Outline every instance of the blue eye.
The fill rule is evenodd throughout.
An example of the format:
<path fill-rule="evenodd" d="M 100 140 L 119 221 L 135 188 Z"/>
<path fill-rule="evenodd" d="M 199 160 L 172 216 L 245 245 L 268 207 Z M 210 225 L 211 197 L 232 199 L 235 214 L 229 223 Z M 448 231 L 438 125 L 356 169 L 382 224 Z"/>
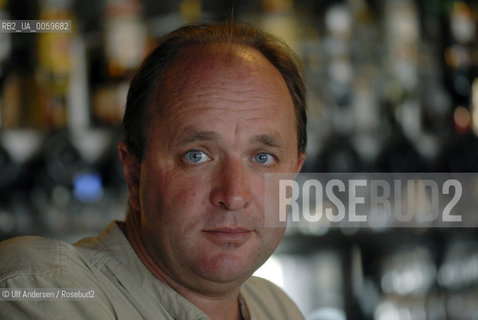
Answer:
<path fill-rule="evenodd" d="M 267 165 L 273 164 L 274 160 L 275 160 L 273 156 L 271 154 L 267 153 L 259 153 L 254 156 L 254 161 L 260 164 Z"/>
<path fill-rule="evenodd" d="M 185 155 L 185 159 L 189 162 L 195 164 L 201 163 L 207 161 L 211 159 L 203 152 L 198 150 L 191 150 L 193 151 L 188 151 Z"/>

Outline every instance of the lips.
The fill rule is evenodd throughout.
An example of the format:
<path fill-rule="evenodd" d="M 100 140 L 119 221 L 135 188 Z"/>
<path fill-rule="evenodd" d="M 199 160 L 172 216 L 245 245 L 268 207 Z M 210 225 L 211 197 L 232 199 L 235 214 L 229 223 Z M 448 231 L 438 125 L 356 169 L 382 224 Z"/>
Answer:
<path fill-rule="evenodd" d="M 250 230 L 245 228 L 239 227 L 219 227 L 221 228 L 206 229 L 205 232 L 220 233 L 228 233 L 232 234 L 241 233 L 245 233 L 250 232 Z"/>
<path fill-rule="evenodd" d="M 204 234 L 213 242 L 219 245 L 230 244 L 234 244 L 239 245 L 246 241 L 252 234 L 252 230 L 240 227 L 218 227 L 220 228 L 215 228 L 203 230 Z"/>

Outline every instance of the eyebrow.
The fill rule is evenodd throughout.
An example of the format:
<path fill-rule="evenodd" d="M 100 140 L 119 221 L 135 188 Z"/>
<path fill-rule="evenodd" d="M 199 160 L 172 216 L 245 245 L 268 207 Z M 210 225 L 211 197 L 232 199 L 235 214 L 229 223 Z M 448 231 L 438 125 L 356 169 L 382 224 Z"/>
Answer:
<path fill-rule="evenodd" d="M 182 136 L 176 144 L 176 146 L 180 146 L 199 141 L 215 141 L 220 140 L 219 134 L 213 131 L 199 131 L 195 129 L 187 129 L 182 135 Z M 271 135 L 266 134 L 262 134 L 253 137 L 249 139 L 249 143 L 254 144 L 260 144 L 271 147 L 280 149 L 281 145 L 279 139 Z"/>
<path fill-rule="evenodd" d="M 219 138 L 218 134 L 216 132 L 210 131 L 198 131 L 194 129 L 187 129 L 185 133 L 181 137 L 176 145 L 179 146 L 187 144 L 198 141 L 207 141 L 218 140 Z"/>
<path fill-rule="evenodd" d="M 258 143 L 271 147 L 276 148 L 280 148 L 281 145 L 278 139 L 273 136 L 269 135 L 259 135 L 251 138 L 250 141 L 252 143 Z"/>

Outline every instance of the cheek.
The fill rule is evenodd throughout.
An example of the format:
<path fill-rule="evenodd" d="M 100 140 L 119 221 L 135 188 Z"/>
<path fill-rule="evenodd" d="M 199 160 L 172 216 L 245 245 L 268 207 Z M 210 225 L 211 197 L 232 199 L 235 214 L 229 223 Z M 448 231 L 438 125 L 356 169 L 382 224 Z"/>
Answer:
<path fill-rule="evenodd" d="M 265 238 L 266 236 L 267 241 L 273 245 L 278 245 L 279 243 L 282 239 L 285 233 L 285 227 L 273 227 L 271 228 L 266 228 L 264 229 L 265 233 Z"/>
<path fill-rule="evenodd" d="M 174 220 L 174 218 L 180 216 L 184 219 L 187 214 L 194 211 L 194 208 L 206 206 L 207 196 L 207 184 L 204 178 L 198 177 L 185 176 L 184 174 L 175 170 L 159 170 L 146 172 L 142 180 L 141 188 L 142 204 L 142 209 L 146 215 L 153 215 L 152 218 L 156 221 L 158 216 L 163 220 Z"/>
<path fill-rule="evenodd" d="M 176 175 L 165 181 L 164 200 L 169 206 L 189 206 L 193 205 L 196 206 L 201 205 L 203 208 L 208 199 L 207 195 L 208 195 L 207 183 L 206 179 L 199 177 L 189 177 L 182 175 Z"/>

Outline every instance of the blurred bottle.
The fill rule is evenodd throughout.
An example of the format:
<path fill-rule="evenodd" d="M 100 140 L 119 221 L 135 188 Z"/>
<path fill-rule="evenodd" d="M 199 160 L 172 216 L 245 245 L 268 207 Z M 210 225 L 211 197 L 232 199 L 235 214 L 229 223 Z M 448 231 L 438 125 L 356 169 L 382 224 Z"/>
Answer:
<path fill-rule="evenodd" d="M 71 49 L 75 24 L 75 15 L 71 8 L 72 0 L 45 0 L 41 2 L 40 19 L 47 20 L 71 20 L 73 25 L 71 33 L 60 33 L 46 32 L 38 34 L 38 54 L 37 77 L 40 88 L 39 92 L 40 98 L 38 99 L 40 107 L 38 110 L 43 110 L 42 117 L 46 127 L 61 128 L 67 126 L 68 120 L 67 98 L 70 81 L 71 59 Z"/>
<path fill-rule="evenodd" d="M 42 127 L 42 109 L 38 102 L 38 86 L 34 74 L 36 49 L 35 34 L 0 33 L 0 128 L 5 129 L 34 128 Z M 0 19 L 35 19 L 38 17 L 30 9 L 26 9 L 14 2 L 0 1 Z M 20 13 L 24 16 L 19 17 Z"/>
<path fill-rule="evenodd" d="M 451 94 L 453 108 L 449 113 L 449 120 L 448 125 L 451 133 L 447 138 L 437 159 L 437 167 L 440 171 L 463 172 L 478 172 L 478 139 L 476 135 L 478 102 L 478 60 L 476 52 L 478 52 L 477 28 L 478 24 L 477 16 L 478 12 L 476 7 L 465 1 L 454 1 L 449 4 L 447 31 L 445 35 L 444 58 L 445 83 Z"/>
<path fill-rule="evenodd" d="M 147 49 L 147 30 L 144 22 L 142 19 L 142 12 L 143 8 L 141 2 L 137 0 L 108 0 L 106 3 L 104 28 L 105 54 L 108 66 L 108 73 L 113 78 L 123 78 L 136 69 L 144 57 Z"/>
<path fill-rule="evenodd" d="M 36 212 L 31 207 L 30 195 L 36 180 L 37 174 L 41 165 L 40 151 L 43 139 L 42 134 L 35 130 L 19 129 L 9 129 L 1 132 L 0 139 L 0 217 L 3 210 L 3 219 L 6 219 L 4 228 L 0 228 L 0 232 L 6 232 L 12 235 L 17 235 L 30 233 L 34 231 L 34 225 L 33 221 L 37 218 Z"/>
<path fill-rule="evenodd" d="M 108 0 L 105 5 L 103 29 L 103 52 L 100 61 L 101 73 L 96 70 L 98 81 L 94 90 L 92 100 L 92 107 L 93 125 L 100 126 L 111 126 L 120 123 L 123 115 L 129 81 L 148 51 L 149 44 L 148 31 L 143 16 L 143 6 L 140 0 Z"/>
<path fill-rule="evenodd" d="M 380 277 L 379 281 L 382 293 L 380 301 L 377 305 L 374 314 L 374 319 L 382 320 L 389 319 L 443 319 L 445 314 L 443 303 L 430 298 L 435 286 L 437 271 L 434 262 L 434 258 L 429 247 L 422 244 L 415 244 L 411 245 L 403 244 L 394 248 L 383 257 Z M 434 310 L 429 308 L 433 304 Z M 389 247 L 386 252 L 390 251 Z"/>
<path fill-rule="evenodd" d="M 434 148 L 434 140 L 425 135 L 422 126 L 422 103 L 419 93 L 421 89 L 419 58 L 419 46 L 421 37 L 417 4 L 409 0 L 404 1 L 388 0 L 384 2 L 384 14 L 386 55 L 384 62 L 386 66 L 384 75 L 386 80 L 385 91 L 382 102 L 382 115 L 388 122 L 389 129 L 385 133 L 386 138 L 382 144 L 381 151 L 376 160 L 375 166 L 378 171 L 393 172 L 418 172 L 427 170 L 427 164 L 424 155 L 428 154 L 430 148 Z"/>
<path fill-rule="evenodd" d="M 261 3 L 263 12 L 262 13 L 259 24 L 262 29 L 283 39 L 297 54 L 301 53 L 300 48 L 301 23 L 299 24 L 295 13 L 293 0 L 262 0 Z"/>
<path fill-rule="evenodd" d="M 468 229 L 449 237 L 450 239 L 443 250 L 442 263 L 439 269 L 438 276 L 438 286 L 445 292 L 446 302 L 446 314 L 452 319 L 475 319 L 477 314 L 476 301 L 478 294 L 477 284 L 478 282 L 478 255 L 476 235 L 472 229 Z"/>
<path fill-rule="evenodd" d="M 448 31 L 445 35 L 445 50 L 444 54 L 445 76 L 445 81 L 452 95 L 455 105 L 469 106 L 473 79 L 477 76 L 478 66 L 478 60 L 475 53 L 478 49 L 476 14 L 477 15 L 476 7 L 470 6 L 466 1 L 454 1 L 449 4 L 450 9 L 448 13 Z"/>

